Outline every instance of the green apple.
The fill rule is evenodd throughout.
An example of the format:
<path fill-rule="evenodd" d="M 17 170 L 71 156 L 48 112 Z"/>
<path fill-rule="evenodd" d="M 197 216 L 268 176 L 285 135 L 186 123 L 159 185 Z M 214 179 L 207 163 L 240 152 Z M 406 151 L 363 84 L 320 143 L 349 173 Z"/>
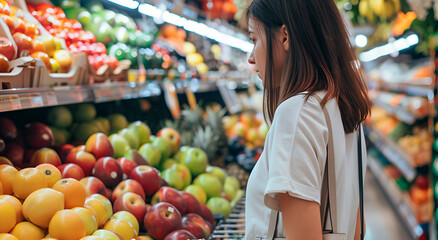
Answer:
<path fill-rule="evenodd" d="M 140 140 L 140 145 L 150 142 L 150 138 L 151 132 L 150 128 L 144 123 L 140 121 L 137 121 L 130 124 L 129 124 L 128 128 L 134 130 Z"/>
<path fill-rule="evenodd" d="M 181 164 L 172 164 L 174 165 L 170 166 L 171 169 L 175 169 L 181 176 L 183 181 L 184 188 L 185 188 L 191 184 L 192 178 L 191 174 L 189 170 L 185 165 Z"/>
<path fill-rule="evenodd" d="M 120 135 L 125 138 L 128 142 L 131 148 L 136 149 L 140 146 L 140 141 L 135 131 L 131 129 L 126 128 L 119 131 L 119 135 Z"/>
<path fill-rule="evenodd" d="M 240 189 L 241 185 L 237 178 L 233 176 L 229 176 L 225 178 L 224 186 L 225 185 L 230 184 L 234 186 L 236 189 Z"/>
<path fill-rule="evenodd" d="M 98 132 L 98 130 L 96 126 L 94 124 L 90 123 L 80 123 L 74 133 L 75 139 L 78 141 L 85 143 L 88 138 L 93 134 Z"/>
<path fill-rule="evenodd" d="M 210 173 L 204 173 L 195 178 L 193 184 L 201 187 L 205 192 L 207 196 L 207 198 L 218 197 L 221 193 L 223 189 L 222 183 L 220 182 L 219 178 L 214 175 Z"/>
<path fill-rule="evenodd" d="M 63 106 L 56 106 L 58 107 L 51 108 L 49 111 L 47 116 L 49 125 L 51 125 L 60 128 L 67 128 L 71 125 L 73 121 L 73 117 L 69 109 Z"/>
<path fill-rule="evenodd" d="M 172 187 L 178 190 L 183 190 L 184 184 L 183 185 L 183 180 L 181 176 L 176 169 L 166 169 L 161 172 L 161 177 L 162 177 L 166 180 L 170 187 Z"/>
<path fill-rule="evenodd" d="M 70 133 L 66 130 L 64 129 L 51 126 L 50 128 L 53 134 L 55 140 L 55 144 L 56 146 L 60 146 L 65 144 L 69 141 L 70 135 Z"/>
<path fill-rule="evenodd" d="M 128 126 L 128 122 L 126 118 L 126 117 L 121 114 L 117 113 L 115 113 L 108 116 L 109 123 L 110 121 L 111 130 L 116 131 L 120 131 L 120 130 L 125 128 Z"/>
<path fill-rule="evenodd" d="M 108 134 L 111 128 L 111 127 L 110 123 L 108 119 L 104 117 L 97 117 L 96 120 L 100 121 L 102 126 L 103 126 L 104 132 L 104 133 Z"/>
<path fill-rule="evenodd" d="M 166 140 L 162 138 L 158 137 L 155 137 L 152 141 L 152 145 L 156 147 L 160 150 L 161 154 L 161 161 L 165 161 L 170 155 L 171 151 L 171 147 L 170 143 Z"/>
<path fill-rule="evenodd" d="M 166 159 L 163 163 L 162 161 L 160 165 L 160 170 L 162 170 L 170 168 L 175 164 L 177 164 L 177 163 L 174 159 L 170 158 Z"/>
<path fill-rule="evenodd" d="M 208 161 L 206 153 L 202 150 L 198 148 L 190 148 L 183 153 L 181 157 L 182 163 L 188 167 L 192 175 L 195 176 L 205 172 L 207 165 Z"/>
<path fill-rule="evenodd" d="M 128 159 L 133 161 L 134 162 L 138 165 L 149 165 L 149 164 L 146 160 L 138 151 L 139 150 L 134 149 L 130 149 L 125 153 L 124 157 Z"/>
<path fill-rule="evenodd" d="M 189 185 L 183 190 L 186 192 L 190 193 L 195 196 L 200 203 L 204 203 L 205 205 L 207 198 L 207 196 L 204 190 L 200 186 L 196 185 Z"/>
<path fill-rule="evenodd" d="M 158 168 L 160 164 L 161 157 L 161 153 L 159 149 L 151 144 L 152 143 L 148 143 L 144 144 L 140 147 L 139 152 L 142 156 L 142 157 L 146 159 L 150 166 L 152 166 Z"/>
<path fill-rule="evenodd" d="M 130 146 L 127 140 L 120 135 L 118 134 L 113 134 L 109 136 L 109 139 L 114 149 L 114 158 L 118 158 L 123 157 L 130 148 Z"/>
<path fill-rule="evenodd" d="M 235 198 L 236 194 L 239 189 L 236 188 L 233 184 L 229 183 L 224 185 L 224 191 L 230 198 L 232 200 Z"/>
<path fill-rule="evenodd" d="M 218 177 L 222 184 L 224 184 L 225 180 L 225 179 L 227 175 L 224 169 L 221 168 L 216 166 L 209 166 L 206 168 L 206 172 L 209 173 L 211 173 L 216 176 Z"/>
<path fill-rule="evenodd" d="M 77 122 L 89 122 L 93 120 L 96 116 L 96 110 L 94 106 L 94 105 L 87 103 L 83 104 L 79 104 L 77 108 L 74 115 Z"/>
<path fill-rule="evenodd" d="M 231 208 L 230 202 L 229 202 L 225 199 L 221 197 L 212 197 L 212 198 L 208 200 L 207 205 L 211 211 L 215 214 L 223 214 L 226 219 L 230 213 L 232 209 Z"/>

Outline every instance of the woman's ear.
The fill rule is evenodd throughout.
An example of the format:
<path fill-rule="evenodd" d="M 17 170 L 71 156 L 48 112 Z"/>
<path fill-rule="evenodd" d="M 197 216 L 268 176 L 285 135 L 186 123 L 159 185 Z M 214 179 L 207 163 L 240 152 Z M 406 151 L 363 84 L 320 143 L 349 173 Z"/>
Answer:
<path fill-rule="evenodd" d="M 287 29 L 285 25 L 282 25 L 280 29 L 280 34 L 281 44 L 284 50 L 287 51 L 289 50 L 289 34 Z"/>

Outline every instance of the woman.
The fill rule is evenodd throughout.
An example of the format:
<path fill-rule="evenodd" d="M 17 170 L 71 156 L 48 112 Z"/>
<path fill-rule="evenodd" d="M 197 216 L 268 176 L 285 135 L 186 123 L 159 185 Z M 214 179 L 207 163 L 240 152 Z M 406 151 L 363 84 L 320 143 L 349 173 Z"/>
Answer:
<path fill-rule="evenodd" d="M 360 239 L 359 202 L 358 151 L 357 146 L 358 134 L 357 130 L 370 111 L 370 103 L 367 93 L 367 88 L 359 72 L 356 59 L 342 17 L 333 0 L 254 0 L 248 8 L 248 22 L 250 37 L 254 44 L 254 48 L 248 60 L 255 68 L 264 85 L 264 117 L 271 125 L 265 144 L 265 150 L 252 172 L 248 183 L 246 203 L 246 239 L 263 239 L 267 237 L 269 220 L 272 209 L 279 211 L 277 226 L 276 237 L 285 237 L 289 240 L 322 240 L 322 232 L 320 206 L 322 185 L 327 155 L 328 133 L 332 133 L 334 141 L 336 184 L 336 192 L 337 204 L 331 208 L 337 213 L 337 232 L 346 234 L 346 239 Z M 322 108 L 327 108 L 331 121 L 331 128 L 327 122 Z M 363 170 L 366 165 L 366 154 L 364 150 L 363 155 Z M 361 135 L 362 149 L 366 146 Z"/>

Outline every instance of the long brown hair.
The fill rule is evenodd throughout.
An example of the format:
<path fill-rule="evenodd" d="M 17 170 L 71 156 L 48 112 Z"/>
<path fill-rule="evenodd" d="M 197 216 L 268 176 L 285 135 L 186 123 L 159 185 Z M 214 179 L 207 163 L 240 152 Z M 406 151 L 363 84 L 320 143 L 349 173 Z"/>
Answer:
<path fill-rule="evenodd" d="M 265 118 L 272 122 L 276 109 L 280 103 L 291 97 L 306 91 L 307 97 L 320 90 L 328 91 L 321 103 L 323 107 L 332 97 L 337 100 L 340 111 L 345 132 L 350 133 L 354 131 L 370 112 L 370 103 L 366 85 L 358 69 L 356 57 L 349 39 L 345 24 L 342 17 L 333 0 L 253 0 L 248 9 L 247 18 L 253 18 L 263 25 L 266 35 L 267 57 L 264 84 L 264 100 Z M 286 28 L 289 36 L 289 49 L 280 79 L 273 79 L 273 35 L 283 24 Z"/>

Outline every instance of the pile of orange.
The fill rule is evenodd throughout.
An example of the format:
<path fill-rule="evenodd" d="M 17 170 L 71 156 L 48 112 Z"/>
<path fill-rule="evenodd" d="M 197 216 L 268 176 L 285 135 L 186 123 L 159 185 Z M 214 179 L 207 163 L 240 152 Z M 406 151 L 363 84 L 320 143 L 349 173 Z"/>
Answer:
<path fill-rule="evenodd" d="M 87 196 L 84 188 L 78 180 L 70 178 L 62 179 L 60 171 L 54 166 L 50 164 L 42 164 L 34 168 L 26 168 L 19 170 L 10 165 L 4 164 L 0 167 L 0 239 L 23 239 L 30 240 L 51 239 L 66 240 L 89 239 L 120 239 L 116 234 L 131 239 L 138 236 L 138 223 L 134 216 L 127 219 L 119 219 L 113 212 L 111 202 L 103 196 L 98 194 Z"/>
<path fill-rule="evenodd" d="M 252 112 L 245 112 L 239 115 L 235 115 L 225 116 L 222 120 L 226 135 L 230 139 L 238 136 L 243 138 L 246 140 L 246 144 L 248 148 L 252 148 L 264 145 L 264 142 L 268 131 L 268 127 L 261 117 Z"/>

